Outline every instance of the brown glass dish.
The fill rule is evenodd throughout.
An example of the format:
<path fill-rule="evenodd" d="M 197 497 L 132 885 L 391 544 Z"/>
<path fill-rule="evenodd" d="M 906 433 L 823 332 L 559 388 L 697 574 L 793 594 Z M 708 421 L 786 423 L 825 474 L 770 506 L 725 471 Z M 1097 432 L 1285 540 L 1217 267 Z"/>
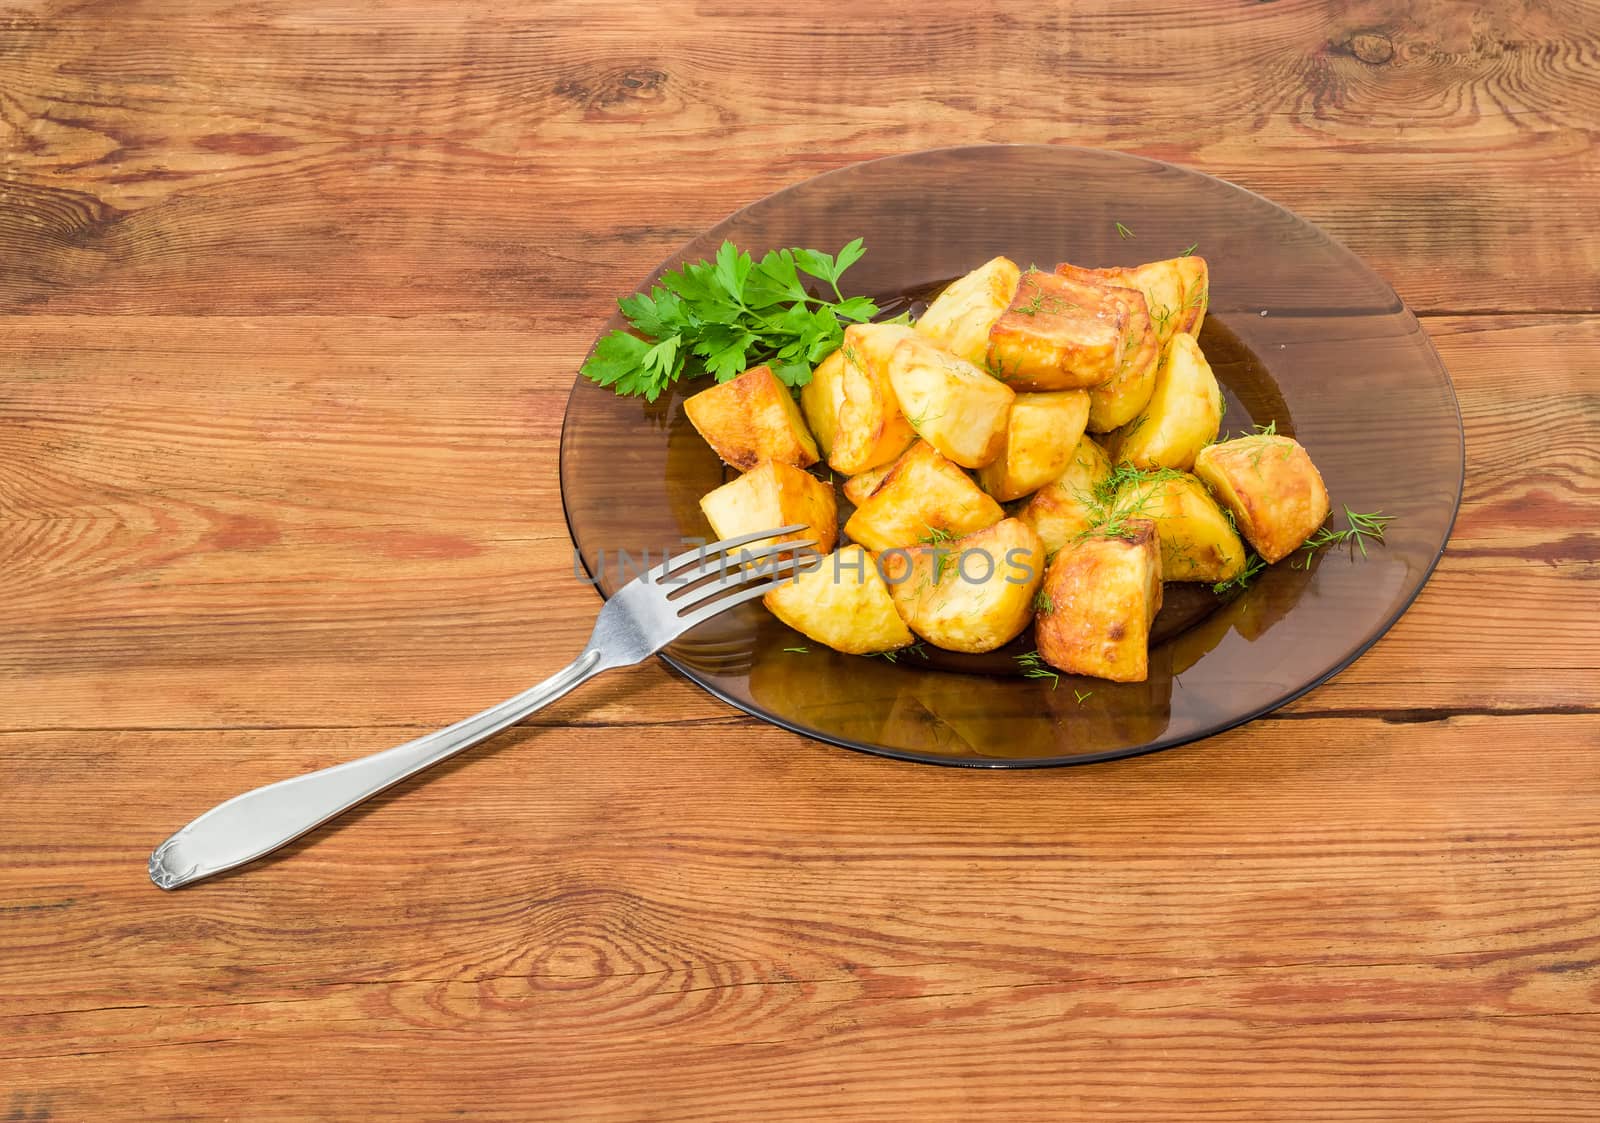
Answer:
<path fill-rule="evenodd" d="M 1149 680 L 1139 684 L 1025 677 L 1015 657 L 1034 648 L 1031 631 L 998 653 L 966 657 L 929 648 L 894 660 L 838 655 L 788 629 L 759 606 L 746 606 L 709 623 L 662 657 L 720 699 L 781 726 L 843 747 L 915 761 L 978 767 L 1031 767 L 1100 761 L 1174 746 L 1238 725 L 1288 702 L 1348 666 L 1399 618 L 1427 581 L 1448 539 L 1462 490 L 1465 452 L 1460 417 L 1450 378 L 1416 320 L 1387 283 L 1315 227 L 1254 193 L 1190 170 L 1119 153 L 1048 146 L 979 146 L 923 152 L 856 165 L 809 180 L 751 205 L 681 248 L 661 268 L 711 256 L 725 238 L 756 255 L 784 245 L 833 249 L 864 236 L 867 256 L 846 274 L 846 293 L 865 293 L 895 312 L 997 254 L 1040 265 L 1130 265 L 1177 255 L 1194 242 L 1211 267 L 1210 309 L 1199 340 L 1229 400 L 1223 430 L 1237 433 L 1270 421 L 1305 444 L 1323 474 L 1342 528 L 1342 506 L 1393 515 L 1386 542 L 1353 559 L 1338 548 L 1320 552 L 1306 569 L 1279 563 L 1230 600 L 1204 586 L 1171 584 L 1152 639 Z M 697 502 L 728 474 L 683 416 L 682 399 L 707 383 L 684 386 L 651 405 L 578 379 L 568 401 L 559 466 L 566 517 L 582 564 L 605 596 L 638 572 L 619 568 L 620 550 L 638 559 L 710 534 Z"/>

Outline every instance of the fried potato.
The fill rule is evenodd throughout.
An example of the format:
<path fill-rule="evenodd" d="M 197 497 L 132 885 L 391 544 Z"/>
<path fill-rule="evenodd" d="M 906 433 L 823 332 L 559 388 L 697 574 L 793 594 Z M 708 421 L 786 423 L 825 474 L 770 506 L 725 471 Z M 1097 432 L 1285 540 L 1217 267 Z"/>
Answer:
<path fill-rule="evenodd" d="M 686 399 L 683 407 L 691 423 L 725 463 L 745 472 L 767 459 L 804 468 L 819 460 L 818 448 L 789 390 L 778 380 L 769 367 L 762 365 L 746 371 L 728 382 L 717 384 Z"/>
<path fill-rule="evenodd" d="M 1178 333 L 1168 342 L 1157 371 L 1155 388 L 1144 410 L 1111 438 L 1113 459 L 1142 468 L 1190 469 L 1198 452 L 1217 437 L 1222 413 L 1221 390 L 1195 338 L 1185 333 Z"/>
<path fill-rule="evenodd" d="M 1034 491 L 1060 476 L 1071 464 L 1090 412 L 1089 392 L 1079 390 L 1018 394 L 1013 403 L 1001 453 L 994 461 L 978 470 L 978 482 L 989 494 L 1002 501 L 1017 499 Z"/>
<path fill-rule="evenodd" d="M 910 546 L 930 535 L 944 533 L 957 537 L 968 535 L 999 522 L 1005 514 L 997 502 L 977 487 L 968 475 L 926 442 L 919 441 L 897 461 L 885 478 L 845 524 L 845 535 L 874 551 Z"/>
<path fill-rule="evenodd" d="M 1006 519 L 984 530 L 953 541 L 884 553 L 880 559 L 896 608 L 914 633 L 941 648 L 972 653 L 988 652 L 1007 643 L 1027 627 L 1045 567 L 1044 546 L 1035 533 L 1017 519 Z"/>
<path fill-rule="evenodd" d="M 838 538 L 836 497 L 831 487 L 796 467 L 780 461 L 766 461 L 702 497 L 699 504 L 719 540 L 766 529 L 795 524 L 805 524 L 807 530 L 750 543 L 745 549 L 753 550 L 767 543 L 812 540 L 812 549 L 820 554 L 832 551 Z"/>
<path fill-rule="evenodd" d="M 839 349 L 832 352 L 814 368 L 811 380 L 800 391 L 800 405 L 803 416 L 824 459 L 830 453 L 839 421 L 839 413 L 844 401 L 844 375 L 845 361 L 843 350 Z"/>
<path fill-rule="evenodd" d="M 1322 478 L 1304 448 L 1292 438 L 1273 434 L 1259 434 L 1210 445 L 1201 451 L 1194 464 L 1195 474 L 1211 488 L 1218 501 L 1232 512 L 1240 532 L 1266 562 L 1275 563 L 1299 548 L 1321 525 L 1330 512 L 1329 496 Z"/>
<path fill-rule="evenodd" d="M 1153 520 L 1159 536 L 1163 581 L 1195 581 L 1211 583 L 1232 579 L 1243 570 L 1247 561 L 1244 546 L 1237 531 L 1200 480 L 1186 473 L 1160 474 L 1150 479 L 1128 482 L 1115 497 L 1116 509 Z"/>
<path fill-rule="evenodd" d="M 1007 385 L 1022 391 L 1084 389 L 1105 384 L 1116 375 L 1129 320 L 1127 305 L 1115 295 L 1114 286 L 1102 281 L 1084 281 L 1030 269 L 1022 274 L 1015 296 L 990 330 L 987 364 Z"/>
<path fill-rule="evenodd" d="M 1011 259 L 1000 255 L 948 285 L 930 305 L 915 325 L 915 330 L 938 346 L 976 365 L 983 365 L 987 359 L 990 329 L 1009 304 L 1018 287 L 1020 269 Z"/>
<path fill-rule="evenodd" d="M 1077 443 L 1072 460 L 1062 475 L 1036 492 L 1017 517 L 1038 532 L 1048 552 L 1054 554 L 1089 528 L 1096 488 L 1112 474 L 1113 467 L 1108 456 L 1093 440 L 1086 436 Z"/>
<path fill-rule="evenodd" d="M 1127 423 L 1145 407 L 1153 391 L 1162 345 L 1152 323 L 1146 299 L 1140 291 L 1131 287 L 1112 286 L 1113 296 L 1126 307 L 1127 326 L 1115 373 L 1108 381 L 1089 390 L 1090 411 L 1086 429 L 1098 433 L 1107 432 Z M 1057 267 L 1056 274 L 1085 283 L 1107 283 L 1094 271 L 1063 264 Z"/>
<path fill-rule="evenodd" d="M 1054 558 L 1045 577 L 1035 634 L 1041 658 L 1059 670 L 1122 682 L 1142 682 L 1147 678 L 1149 662 L 1148 641 L 1150 627 L 1162 600 L 1161 555 L 1156 527 L 1150 520 L 1131 519 L 1124 522 L 1121 536 L 1092 535 L 1065 546 Z"/>
<path fill-rule="evenodd" d="M 856 507 L 862 506 L 894 468 L 894 463 L 874 468 L 847 478 L 842 487 L 845 496 Z"/>
<path fill-rule="evenodd" d="M 816 566 L 763 595 L 764 604 L 784 623 L 815 641 L 847 654 L 871 654 L 896 649 L 913 643 L 914 637 L 901 618 L 873 555 L 859 545 L 850 544 L 818 560 Z"/>
<path fill-rule="evenodd" d="M 1164 348 L 1173 335 L 1183 332 L 1198 336 L 1209 302 L 1208 268 L 1204 259 L 1196 255 L 1148 263 L 1133 268 L 1119 267 L 1090 270 L 1116 284 L 1137 289 L 1144 295 L 1160 344 Z"/>
<path fill-rule="evenodd" d="M 1003 446 L 1009 412 L 1015 393 L 977 366 L 942 350 L 921 336 L 912 336 L 897 344 L 888 363 L 889 378 L 904 414 L 918 435 L 955 464 L 975 469 L 995 460 Z"/>
<path fill-rule="evenodd" d="M 841 399 L 829 462 L 832 469 L 852 475 L 891 462 L 909 447 L 917 435 L 903 414 L 889 377 L 890 358 L 898 345 L 914 333 L 902 324 L 854 324 L 845 329 L 841 351 L 844 362 L 840 380 Z"/>

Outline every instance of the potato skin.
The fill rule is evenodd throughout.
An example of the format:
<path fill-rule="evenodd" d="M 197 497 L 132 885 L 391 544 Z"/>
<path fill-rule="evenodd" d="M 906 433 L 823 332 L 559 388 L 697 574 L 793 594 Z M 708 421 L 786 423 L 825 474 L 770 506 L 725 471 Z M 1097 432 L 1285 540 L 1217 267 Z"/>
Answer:
<path fill-rule="evenodd" d="M 1018 499 L 1035 491 L 1060 476 L 1070 465 L 1087 423 L 1090 407 L 1088 391 L 1019 393 L 1013 402 L 1001 452 L 995 460 L 978 470 L 978 484 L 1001 502 Z"/>
<path fill-rule="evenodd" d="M 684 410 L 691 423 L 725 463 L 745 472 L 764 461 L 778 461 L 802 468 L 818 462 L 818 448 L 788 388 L 781 383 L 767 365 L 749 369 L 733 379 L 699 392 L 684 401 Z"/>
<path fill-rule="evenodd" d="M 926 442 L 919 441 L 897 461 L 885 478 L 845 524 L 845 535 L 876 552 L 911 545 L 937 531 L 960 537 L 999 523 L 1005 514 L 997 502 L 977 487 L 965 473 Z"/>
<path fill-rule="evenodd" d="M 1134 512 L 1154 522 L 1158 533 L 1163 581 L 1216 582 L 1231 580 L 1243 570 L 1246 564 L 1245 545 L 1219 505 L 1199 479 L 1185 472 L 1126 484 L 1114 500 L 1118 511 Z"/>
<path fill-rule="evenodd" d="M 802 413 L 823 458 L 827 457 L 832 447 L 839 420 L 839 412 L 844 400 L 843 378 L 845 363 L 843 352 L 839 349 L 829 354 L 814 368 L 811 381 L 800 390 L 800 402 Z"/>
<path fill-rule="evenodd" d="M 990 329 L 1009 304 L 1018 287 L 1021 270 L 1009 258 L 999 256 L 949 284 L 929 306 L 915 325 L 915 330 L 938 346 L 975 365 L 982 365 L 987 359 Z"/>
<path fill-rule="evenodd" d="M 847 326 L 841 348 L 843 364 L 840 374 L 840 403 L 829 463 L 833 469 L 851 475 L 889 463 L 899 456 L 917 437 L 902 411 L 888 375 L 889 360 L 897 345 L 914 334 L 905 325 L 872 323 Z"/>
<path fill-rule="evenodd" d="M 763 602 L 781 621 L 810 639 L 846 654 L 870 654 L 897 649 L 913 642 L 914 637 L 901 618 L 873 555 L 859 545 L 851 544 L 818 560 L 818 566 L 764 594 Z"/>
<path fill-rule="evenodd" d="M 1275 563 L 1299 548 L 1327 518 L 1331 505 L 1323 479 L 1303 446 L 1288 436 L 1259 434 L 1210 445 L 1201 451 L 1194 465 L 1195 474 L 1210 487 L 1218 501 L 1232 512 L 1240 532 L 1266 562 Z"/>
<path fill-rule="evenodd" d="M 918 335 L 903 340 L 894 350 L 888 364 L 889 378 L 905 416 L 918 435 L 951 461 L 966 468 L 979 468 L 997 458 L 1003 445 L 1008 416 L 1015 393 L 984 370 L 941 349 Z"/>
<path fill-rule="evenodd" d="M 955 541 L 883 553 L 881 560 L 896 608 L 914 633 L 940 648 L 979 654 L 1003 646 L 1027 627 L 1045 567 L 1043 544 L 1032 530 L 1016 519 L 1006 519 L 991 527 Z"/>
<path fill-rule="evenodd" d="M 1132 519 L 1125 522 L 1123 536 L 1090 535 L 1063 548 L 1051 563 L 1043 584 L 1044 607 L 1035 619 L 1039 653 L 1050 665 L 1062 671 L 1122 682 L 1143 682 L 1148 676 L 1148 639 L 1151 624 L 1161 604 L 1161 558 L 1157 531 L 1152 521 Z"/>
<path fill-rule="evenodd" d="M 1097 487 L 1112 474 L 1113 467 L 1107 454 L 1087 435 L 1077 443 L 1071 462 L 1061 476 L 1038 490 L 1019 514 L 1019 518 L 1039 534 L 1049 552 L 1054 554 L 1090 527 L 1092 500 Z"/>
<path fill-rule="evenodd" d="M 1115 429 L 1131 421 L 1146 405 L 1154 388 L 1156 371 L 1162 351 L 1162 343 L 1154 328 L 1145 296 L 1137 288 L 1112 286 L 1096 272 L 1065 264 L 1057 265 L 1057 274 L 1079 282 L 1108 285 L 1115 299 L 1121 302 L 1127 313 L 1127 326 L 1115 374 L 1106 382 L 1090 389 L 1090 413 L 1086 428 L 1091 432 L 1102 433 Z"/>
<path fill-rule="evenodd" d="M 766 461 L 702 497 L 699 503 L 718 540 L 790 524 L 805 524 L 808 529 L 778 538 L 758 540 L 745 548 L 753 550 L 769 542 L 812 540 L 814 552 L 829 553 L 837 542 L 837 502 L 832 488 L 800 469 L 781 461 Z"/>
<path fill-rule="evenodd" d="M 1030 391 L 1086 389 L 1104 384 L 1114 377 L 1122 353 L 1128 320 L 1127 307 L 1105 282 L 1077 280 L 1032 269 L 1022 274 L 1015 296 L 990 330 L 987 364 L 996 376 L 1014 389 Z"/>
<path fill-rule="evenodd" d="M 1113 459 L 1146 469 L 1165 468 L 1188 470 L 1201 449 L 1216 438 L 1221 422 L 1222 400 L 1220 388 L 1195 338 L 1185 333 L 1176 333 L 1168 343 L 1156 374 L 1156 383 L 1149 402 L 1136 418 L 1111 437 Z"/>

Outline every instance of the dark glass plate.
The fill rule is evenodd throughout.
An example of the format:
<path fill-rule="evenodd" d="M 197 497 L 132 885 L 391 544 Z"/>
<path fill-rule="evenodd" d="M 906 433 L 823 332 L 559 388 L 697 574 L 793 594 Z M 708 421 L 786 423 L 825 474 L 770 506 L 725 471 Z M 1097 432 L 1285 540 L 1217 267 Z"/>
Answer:
<path fill-rule="evenodd" d="M 1023 677 L 1014 656 L 1033 647 L 1031 633 L 989 656 L 903 655 L 896 661 L 839 655 L 801 637 L 756 605 L 734 610 L 698 630 L 662 655 L 669 664 L 722 700 L 786 728 L 848 748 L 921 762 L 982 767 L 1033 767 L 1105 760 L 1182 744 L 1240 724 L 1288 702 L 1349 665 L 1396 621 L 1423 587 L 1448 539 L 1463 485 L 1464 449 L 1459 411 L 1449 377 L 1416 320 L 1387 283 L 1310 223 L 1237 186 L 1183 168 L 1118 153 L 1050 146 L 978 146 L 923 152 L 848 167 L 799 184 L 749 206 L 683 247 L 640 286 L 685 260 L 709 258 L 725 238 L 756 255 L 787 245 L 832 250 L 861 235 L 867 256 L 846 274 L 847 290 L 901 308 L 999 253 L 1025 264 L 1130 265 L 1177 255 L 1194 242 L 1210 265 L 1210 310 L 1199 340 L 1229 400 L 1223 429 L 1236 432 L 1270 421 L 1305 445 L 1324 476 L 1341 527 L 1342 507 L 1393 514 L 1386 542 L 1353 559 L 1340 549 L 1322 551 L 1306 570 L 1279 563 L 1230 601 L 1201 586 L 1168 585 L 1145 684 L 1122 684 L 1065 676 L 1059 682 Z M 684 417 L 682 399 L 709 383 L 688 385 L 652 404 L 618 397 L 580 378 L 568 399 L 559 467 L 566 518 L 583 565 L 608 597 L 638 570 L 619 571 L 618 550 L 652 557 L 709 533 L 697 500 L 726 479 L 724 468 Z"/>

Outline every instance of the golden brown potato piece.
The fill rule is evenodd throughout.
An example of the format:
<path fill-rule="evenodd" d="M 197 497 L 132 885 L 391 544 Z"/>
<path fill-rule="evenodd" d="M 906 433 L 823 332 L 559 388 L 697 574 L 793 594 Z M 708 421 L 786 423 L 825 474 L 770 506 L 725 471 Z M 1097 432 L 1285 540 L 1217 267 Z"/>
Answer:
<path fill-rule="evenodd" d="M 1116 374 L 1128 325 L 1127 307 L 1106 282 L 1082 281 L 1034 270 L 1023 272 L 1014 298 L 990 330 L 987 364 L 997 377 L 1016 390 L 1048 390 L 1085 389 L 1106 383 Z"/>
<path fill-rule="evenodd" d="M 1113 467 L 1108 456 L 1093 440 L 1086 436 L 1080 439 L 1071 462 L 1062 475 L 1036 492 L 1018 516 L 1039 534 L 1049 553 L 1053 554 L 1088 530 L 1091 524 L 1096 490 L 1112 473 Z"/>
<path fill-rule="evenodd" d="M 1150 316 L 1162 347 L 1177 333 L 1184 332 L 1198 336 L 1209 302 L 1208 268 L 1204 259 L 1196 255 L 1149 263 L 1133 268 L 1119 267 L 1092 270 L 1113 283 L 1137 289 L 1145 296 Z"/>
<path fill-rule="evenodd" d="M 915 325 L 915 330 L 938 346 L 976 365 L 983 365 L 987 359 L 990 329 L 1009 304 L 1018 287 L 1020 270 L 1013 261 L 1001 255 L 949 284 L 930 305 Z"/>
<path fill-rule="evenodd" d="M 973 653 L 995 650 L 1022 632 L 1031 620 L 1034 600 L 1045 570 L 1045 550 L 1037 535 L 1017 519 L 1006 519 L 987 529 L 956 540 L 882 554 L 881 561 L 897 609 L 912 631 L 937 647 Z"/>
<path fill-rule="evenodd" d="M 1156 527 L 1150 520 L 1130 519 L 1123 523 L 1121 536 L 1094 534 L 1065 546 L 1054 558 L 1045 577 L 1035 632 L 1041 657 L 1058 670 L 1123 682 L 1142 682 L 1148 677 L 1148 631 L 1161 603 L 1161 557 Z"/>
<path fill-rule="evenodd" d="M 1127 313 L 1127 326 L 1115 374 L 1105 383 L 1090 389 L 1090 411 L 1087 430 L 1097 433 L 1108 432 L 1132 420 L 1146 405 L 1153 391 L 1162 345 L 1151 320 L 1146 299 L 1136 288 L 1113 286 L 1113 296 L 1124 305 Z M 1097 272 L 1062 263 L 1056 271 L 1059 275 L 1085 283 L 1108 283 Z"/>
<path fill-rule="evenodd" d="M 1173 336 L 1164 351 L 1151 398 L 1140 414 L 1111 437 L 1113 459 L 1147 469 L 1166 467 L 1185 471 L 1193 465 L 1196 454 L 1218 436 L 1223 402 L 1220 388 L 1195 338 L 1183 332 Z"/>
<path fill-rule="evenodd" d="M 978 482 L 989 494 L 1002 501 L 1013 500 L 1033 492 L 1061 475 L 1070 465 L 1088 419 L 1090 407 L 1088 391 L 1057 391 L 1018 394 L 1013 403 L 1001 453 L 994 461 L 978 470 Z"/>
<path fill-rule="evenodd" d="M 1266 562 L 1275 563 L 1301 546 L 1327 518 L 1330 508 L 1328 493 L 1319 472 L 1304 449 L 1294 438 L 1262 433 L 1207 446 L 1195 460 L 1195 474 L 1211 488 L 1219 502 L 1233 512 L 1238 529 Z"/>
<path fill-rule="evenodd" d="M 813 640 L 846 654 L 871 654 L 896 649 L 912 643 L 914 637 L 900 617 L 873 555 L 854 543 L 818 560 L 816 567 L 764 594 L 764 603 L 781 621 Z"/>
<path fill-rule="evenodd" d="M 753 550 L 769 542 L 812 540 L 812 549 L 820 554 L 832 551 L 837 541 L 837 502 L 832 488 L 798 468 L 780 461 L 767 461 L 702 497 L 699 503 L 718 540 L 791 524 L 806 524 L 807 530 L 751 543 L 745 549 Z"/>
<path fill-rule="evenodd" d="M 746 472 L 765 460 L 777 461 L 804 468 L 819 460 L 818 448 L 791 393 L 765 365 L 750 369 L 730 381 L 713 386 L 684 400 L 684 411 L 695 428 L 727 464 Z"/>
<path fill-rule="evenodd" d="M 1163 581 L 1195 581 L 1211 583 L 1230 580 L 1242 571 L 1247 561 L 1244 546 L 1237 531 L 1200 480 L 1189 474 L 1160 472 L 1152 478 L 1127 482 L 1115 497 L 1115 509 L 1153 520 L 1159 534 Z"/>
<path fill-rule="evenodd" d="M 903 340 L 895 349 L 889 361 L 889 377 L 900 406 L 915 432 L 955 464 L 976 469 L 994 460 L 1000 454 L 1014 392 L 980 368 L 941 349 L 919 335 Z"/>
<path fill-rule="evenodd" d="M 839 420 L 839 413 L 844 401 L 844 374 L 845 360 L 842 350 L 834 350 L 814 368 L 811 380 L 800 392 L 800 404 L 803 416 L 823 457 L 827 457 L 832 447 Z"/>
<path fill-rule="evenodd" d="M 921 440 L 896 462 L 890 472 L 845 524 L 845 535 L 876 552 L 913 545 L 924 539 L 937 535 L 964 536 L 999 522 L 1005 514 L 997 502 L 977 487 L 966 473 Z"/>
<path fill-rule="evenodd" d="M 862 506 L 894 468 L 894 463 L 874 468 L 850 477 L 842 484 L 842 489 L 847 499 L 857 507 Z"/>
<path fill-rule="evenodd" d="M 889 377 L 890 358 L 897 346 L 913 334 L 910 328 L 900 324 L 854 324 L 845 329 L 841 352 L 845 361 L 841 374 L 841 402 L 829 463 L 835 470 L 851 475 L 892 462 L 916 439 L 916 433 L 903 415 Z"/>

